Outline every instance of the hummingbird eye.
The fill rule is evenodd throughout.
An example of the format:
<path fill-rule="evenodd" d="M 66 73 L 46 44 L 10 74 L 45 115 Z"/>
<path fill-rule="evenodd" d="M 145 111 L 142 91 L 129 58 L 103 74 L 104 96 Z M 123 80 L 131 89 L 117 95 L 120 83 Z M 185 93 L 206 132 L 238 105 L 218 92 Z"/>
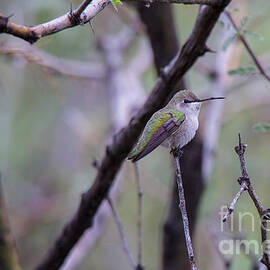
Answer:
<path fill-rule="evenodd" d="M 187 99 L 184 99 L 184 103 L 189 103 L 191 102 Z"/>

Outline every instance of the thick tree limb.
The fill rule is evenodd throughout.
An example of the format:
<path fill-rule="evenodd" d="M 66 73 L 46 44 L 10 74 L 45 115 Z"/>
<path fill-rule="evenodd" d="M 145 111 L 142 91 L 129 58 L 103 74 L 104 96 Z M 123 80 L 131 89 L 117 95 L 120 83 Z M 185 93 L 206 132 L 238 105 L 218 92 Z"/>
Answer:
<path fill-rule="evenodd" d="M 125 26 L 119 33 L 112 35 L 105 35 L 99 42 L 99 48 L 104 56 L 104 83 L 106 86 L 107 97 L 110 107 L 111 128 L 109 137 L 127 125 L 135 109 L 141 107 L 146 98 L 144 89 L 141 84 L 141 79 L 142 69 L 149 68 L 151 64 L 151 56 L 149 60 L 149 51 L 145 46 L 145 42 L 141 43 L 138 49 L 139 53 L 134 56 L 130 63 L 123 64 L 124 60 L 125 48 L 128 49 L 127 43 L 135 40 L 130 36 L 136 36 L 136 32 L 132 29 L 128 32 L 129 26 Z M 60 269 L 63 270 L 76 270 L 94 246 L 94 245 L 103 234 L 107 223 L 107 218 L 110 210 L 104 202 L 95 216 L 95 221 L 92 227 L 84 233 L 76 245 L 69 254 L 65 262 Z M 123 172 L 122 169 L 114 180 L 115 184 L 110 190 L 110 199 L 114 201 L 117 197 L 123 181 Z M 98 169 L 100 163 L 96 161 L 93 165 Z M 140 58 L 140 66 L 133 62 Z M 121 237 L 122 243 L 127 241 Z M 138 266 L 135 262 L 135 268 Z M 125 44 L 124 49 L 122 44 Z"/>
<path fill-rule="evenodd" d="M 198 58 L 207 51 L 205 43 L 211 32 L 223 8 L 215 8 L 208 6 L 204 6 L 200 10 L 193 30 L 182 49 L 166 68 L 161 76 L 158 80 L 153 90 L 144 105 L 130 122 L 128 126 L 116 134 L 112 143 L 107 146 L 105 154 L 100 164 L 101 164 L 93 184 L 90 189 L 83 194 L 81 200 L 79 207 L 72 219 L 68 222 L 52 247 L 44 259 L 36 269 L 39 270 L 51 270 L 58 269 L 63 262 L 70 251 L 87 228 L 91 227 L 95 215 L 102 202 L 107 196 L 116 175 L 121 166 L 140 134 L 146 123 L 154 112 L 162 107 L 166 99 L 177 83 Z M 224 0 L 224 5 L 229 3 L 229 0 Z"/>

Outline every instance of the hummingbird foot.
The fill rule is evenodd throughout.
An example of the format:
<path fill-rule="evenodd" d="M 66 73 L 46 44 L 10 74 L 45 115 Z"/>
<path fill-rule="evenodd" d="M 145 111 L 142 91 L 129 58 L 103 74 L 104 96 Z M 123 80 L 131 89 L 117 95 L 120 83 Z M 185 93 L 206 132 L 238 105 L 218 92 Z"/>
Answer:
<path fill-rule="evenodd" d="M 176 157 L 180 158 L 183 154 L 184 153 L 183 150 L 182 151 L 180 147 L 174 147 L 176 148 L 172 148 L 170 152 L 172 154 L 173 154 L 174 157 Z"/>

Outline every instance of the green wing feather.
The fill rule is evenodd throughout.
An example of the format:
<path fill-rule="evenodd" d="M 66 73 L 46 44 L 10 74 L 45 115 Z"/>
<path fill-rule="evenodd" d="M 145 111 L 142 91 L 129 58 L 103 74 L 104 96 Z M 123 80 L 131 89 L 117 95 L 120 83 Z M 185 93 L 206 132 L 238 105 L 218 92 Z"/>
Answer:
<path fill-rule="evenodd" d="M 147 145 L 151 139 L 152 137 L 162 126 L 165 123 L 172 117 L 176 125 L 180 125 L 185 118 L 185 114 L 175 109 L 171 108 L 164 108 L 153 114 L 153 115 L 147 123 L 141 136 L 133 150 L 129 153 L 128 159 L 132 159 L 136 157 Z"/>

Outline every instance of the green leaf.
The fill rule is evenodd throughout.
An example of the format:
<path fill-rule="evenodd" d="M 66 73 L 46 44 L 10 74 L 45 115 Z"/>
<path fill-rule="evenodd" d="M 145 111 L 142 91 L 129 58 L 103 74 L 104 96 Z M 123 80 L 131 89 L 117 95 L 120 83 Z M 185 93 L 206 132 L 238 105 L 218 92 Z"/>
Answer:
<path fill-rule="evenodd" d="M 267 132 L 270 132 L 270 124 L 264 124 L 258 123 L 254 125 L 253 128 L 254 129 L 256 130 L 254 131 L 261 132 L 265 132 L 263 133 Z"/>
<path fill-rule="evenodd" d="M 123 5 L 124 4 L 120 1 L 122 0 L 111 0 L 112 4 L 115 6 L 119 5 Z"/>
<path fill-rule="evenodd" d="M 230 70 L 228 72 L 229 75 L 249 75 L 255 72 L 256 72 L 256 68 L 254 66 L 250 66 L 248 67 L 240 67 L 236 69 Z"/>
<path fill-rule="evenodd" d="M 235 39 L 236 35 L 235 34 L 233 35 L 228 37 L 223 44 L 222 49 L 224 52 L 226 50 L 233 41 Z"/>
<path fill-rule="evenodd" d="M 263 40 L 263 37 L 260 35 L 256 33 L 246 30 L 244 30 L 243 33 L 244 35 L 254 38 L 261 40 Z"/>

